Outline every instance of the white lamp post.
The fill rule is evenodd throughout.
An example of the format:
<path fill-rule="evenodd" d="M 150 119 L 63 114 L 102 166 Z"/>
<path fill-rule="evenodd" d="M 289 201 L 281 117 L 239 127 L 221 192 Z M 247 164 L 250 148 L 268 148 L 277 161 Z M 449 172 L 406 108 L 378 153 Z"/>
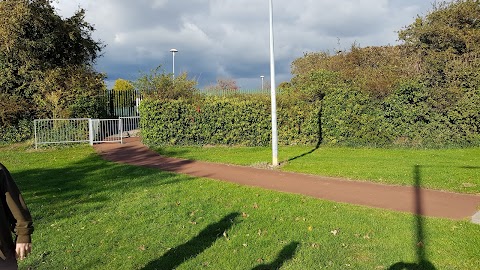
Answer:
<path fill-rule="evenodd" d="M 272 164 L 274 167 L 278 166 L 278 138 L 277 123 L 276 100 L 275 66 L 274 51 L 273 14 L 273 4 L 272 0 L 270 0 L 269 3 L 270 9 L 269 7 L 270 13 L 269 11 L 270 17 L 270 60 L 271 82 L 271 103 L 272 125 Z"/>
<path fill-rule="evenodd" d="M 261 89 L 263 92 L 264 88 L 264 77 L 266 77 L 262 75 L 261 77 L 260 75 L 261 79 Z"/>
<path fill-rule="evenodd" d="M 172 69 L 173 79 L 175 79 L 175 53 L 179 52 L 178 51 L 177 49 L 171 49 L 170 51 L 172 54 Z"/>

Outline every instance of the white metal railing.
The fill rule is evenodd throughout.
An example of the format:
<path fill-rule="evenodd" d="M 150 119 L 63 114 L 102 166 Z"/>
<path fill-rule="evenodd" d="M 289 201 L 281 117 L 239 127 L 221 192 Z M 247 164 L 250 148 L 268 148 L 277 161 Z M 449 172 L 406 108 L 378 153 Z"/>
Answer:
<path fill-rule="evenodd" d="M 34 127 L 35 145 L 36 149 L 39 144 L 51 144 L 66 143 L 85 142 L 89 142 L 89 120 L 91 119 L 85 118 L 79 119 L 44 119 L 34 120 Z"/>
<path fill-rule="evenodd" d="M 117 119 L 92 119 L 88 118 L 66 119 L 38 119 L 34 121 L 35 148 L 42 144 L 80 143 L 90 143 L 91 146 L 96 143 L 115 142 L 123 143 L 123 137 L 138 137 L 140 133 L 139 123 L 141 117 L 121 117 Z"/>
<path fill-rule="evenodd" d="M 120 119 L 90 119 L 90 144 L 93 145 L 94 143 L 117 142 L 122 143 L 122 139 L 120 125 Z"/>
<path fill-rule="evenodd" d="M 129 137 L 138 137 L 140 134 L 140 117 L 138 116 L 135 116 L 131 117 L 119 117 L 120 122 L 120 126 L 122 138 Z"/>

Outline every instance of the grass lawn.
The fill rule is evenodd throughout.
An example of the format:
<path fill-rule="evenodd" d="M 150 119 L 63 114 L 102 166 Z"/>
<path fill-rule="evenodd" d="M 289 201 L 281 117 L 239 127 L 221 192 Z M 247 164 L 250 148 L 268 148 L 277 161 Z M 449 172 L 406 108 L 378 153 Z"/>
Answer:
<path fill-rule="evenodd" d="M 364 180 L 388 184 L 403 185 L 413 185 L 414 173 L 415 166 L 419 166 L 422 177 L 422 186 L 427 188 L 465 193 L 480 193 L 480 148 L 423 150 L 419 149 L 383 149 L 361 148 L 336 148 L 328 147 L 316 149 L 303 146 L 279 147 L 279 161 L 282 163 L 281 170 L 336 177 L 342 177 L 357 180 Z M 263 147 L 170 147 L 153 149 L 162 154 L 189 159 L 252 166 L 260 166 L 271 163 L 271 149 Z"/>
<path fill-rule="evenodd" d="M 478 269 L 480 262 L 478 251 L 480 244 L 479 226 L 469 222 L 434 218 L 421 218 L 408 214 L 330 202 L 307 197 L 270 191 L 201 178 L 195 178 L 149 169 L 111 163 L 100 159 L 91 147 L 85 146 L 34 151 L 18 146 L 0 147 L 0 161 L 9 168 L 17 182 L 33 215 L 35 228 L 33 254 L 21 263 L 20 269 L 200 269 L 302 269 L 416 269 L 418 260 L 423 260 L 423 269 L 466 269 Z M 288 166 L 293 166 L 298 159 L 290 162 Z"/>

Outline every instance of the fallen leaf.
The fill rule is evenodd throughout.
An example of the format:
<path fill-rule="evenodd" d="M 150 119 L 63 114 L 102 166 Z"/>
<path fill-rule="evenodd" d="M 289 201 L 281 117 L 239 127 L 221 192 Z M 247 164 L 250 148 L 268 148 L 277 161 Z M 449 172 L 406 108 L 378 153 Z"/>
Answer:
<path fill-rule="evenodd" d="M 223 235 L 227 240 L 231 240 L 227 237 L 229 236 L 227 234 L 225 230 L 223 233 Z"/>

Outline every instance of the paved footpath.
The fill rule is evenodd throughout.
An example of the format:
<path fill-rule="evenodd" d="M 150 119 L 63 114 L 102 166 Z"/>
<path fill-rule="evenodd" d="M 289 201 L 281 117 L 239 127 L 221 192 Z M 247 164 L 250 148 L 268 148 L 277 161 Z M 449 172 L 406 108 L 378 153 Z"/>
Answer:
<path fill-rule="evenodd" d="M 116 162 L 148 167 L 177 173 L 186 174 L 197 177 L 203 177 L 284 192 L 300 194 L 332 201 L 361 205 L 429 216 L 461 220 L 466 219 L 474 221 L 473 215 L 478 215 L 480 208 L 480 195 L 472 195 L 447 192 L 402 186 L 393 186 L 366 182 L 352 181 L 342 179 L 285 172 L 274 170 L 203 162 L 164 157 L 144 146 L 138 138 L 129 138 L 124 140 L 124 144 L 108 143 L 95 145 L 95 149 L 103 158 Z"/>

